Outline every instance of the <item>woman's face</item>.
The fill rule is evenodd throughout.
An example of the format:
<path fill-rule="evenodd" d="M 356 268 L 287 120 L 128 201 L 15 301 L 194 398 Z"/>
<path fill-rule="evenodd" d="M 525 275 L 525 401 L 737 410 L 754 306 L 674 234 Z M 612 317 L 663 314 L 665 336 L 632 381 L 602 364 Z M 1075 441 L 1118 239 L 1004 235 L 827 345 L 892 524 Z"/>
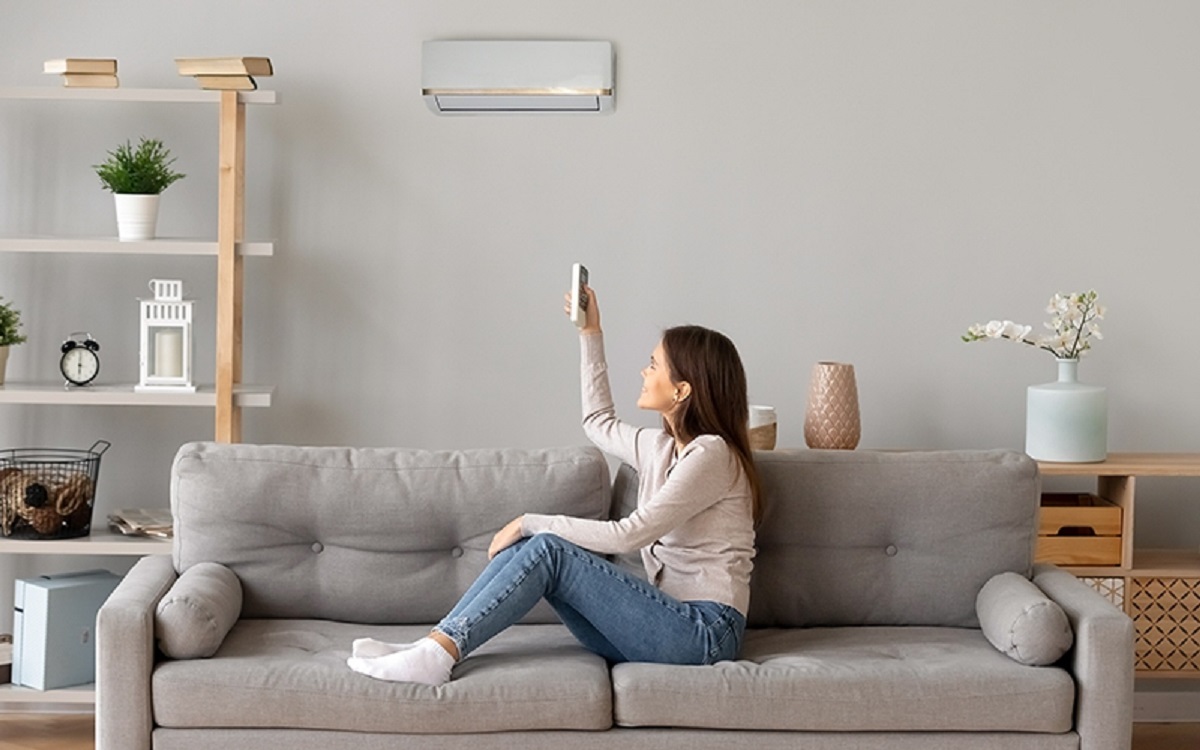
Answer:
<path fill-rule="evenodd" d="M 664 349 L 661 340 L 652 353 L 649 365 L 640 372 L 643 379 L 643 387 L 637 402 L 639 408 L 656 411 L 665 414 L 671 411 L 676 404 L 676 386 L 672 383 Z"/>

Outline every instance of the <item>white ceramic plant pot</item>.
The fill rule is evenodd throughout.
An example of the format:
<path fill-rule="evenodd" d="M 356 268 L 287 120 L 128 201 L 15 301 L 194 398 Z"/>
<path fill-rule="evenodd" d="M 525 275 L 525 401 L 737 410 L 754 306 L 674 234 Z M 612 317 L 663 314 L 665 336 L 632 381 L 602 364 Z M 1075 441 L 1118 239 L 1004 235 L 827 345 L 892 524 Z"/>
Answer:
<path fill-rule="evenodd" d="M 146 240 L 155 238 L 159 198 L 159 194 L 114 194 L 118 227 L 118 236 L 121 241 Z"/>

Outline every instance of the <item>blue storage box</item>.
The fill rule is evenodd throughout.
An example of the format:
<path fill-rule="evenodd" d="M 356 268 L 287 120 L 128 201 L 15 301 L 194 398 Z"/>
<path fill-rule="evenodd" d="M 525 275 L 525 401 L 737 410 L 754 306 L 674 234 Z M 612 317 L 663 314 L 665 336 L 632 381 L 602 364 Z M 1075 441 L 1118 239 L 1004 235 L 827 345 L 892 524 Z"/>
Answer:
<path fill-rule="evenodd" d="M 42 690 L 47 690 L 92 683 L 95 678 L 95 626 L 98 610 L 122 579 L 107 570 L 87 571 L 17 580 L 15 585 L 12 684 Z"/>

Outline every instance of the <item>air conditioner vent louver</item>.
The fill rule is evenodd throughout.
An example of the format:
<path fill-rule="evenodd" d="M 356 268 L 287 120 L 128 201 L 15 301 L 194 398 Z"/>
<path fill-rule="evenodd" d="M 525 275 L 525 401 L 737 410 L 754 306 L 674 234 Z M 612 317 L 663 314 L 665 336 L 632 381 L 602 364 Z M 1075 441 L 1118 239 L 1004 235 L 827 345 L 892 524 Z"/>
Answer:
<path fill-rule="evenodd" d="M 611 111 L 613 106 L 613 54 L 610 42 L 516 41 L 430 41 L 423 44 L 422 94 L 431 110 L 444 115 L 521 113 L 601 113 Z"/>

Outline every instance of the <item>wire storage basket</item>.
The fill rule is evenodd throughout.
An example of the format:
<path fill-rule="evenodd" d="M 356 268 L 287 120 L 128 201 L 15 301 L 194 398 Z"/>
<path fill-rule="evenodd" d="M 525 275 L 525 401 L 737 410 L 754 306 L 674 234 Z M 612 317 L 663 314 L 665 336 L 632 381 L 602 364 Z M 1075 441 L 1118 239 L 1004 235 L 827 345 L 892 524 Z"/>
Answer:
<path fill-rule="evenodd" d="M 87 450 L 41 448 L 21 448 L 0 450 L 0 536 L 16 539 L 64 539 L 86 536 L 90 533 L 96 486 L 101 456 L 112 444 L 100 439 Z"/>

